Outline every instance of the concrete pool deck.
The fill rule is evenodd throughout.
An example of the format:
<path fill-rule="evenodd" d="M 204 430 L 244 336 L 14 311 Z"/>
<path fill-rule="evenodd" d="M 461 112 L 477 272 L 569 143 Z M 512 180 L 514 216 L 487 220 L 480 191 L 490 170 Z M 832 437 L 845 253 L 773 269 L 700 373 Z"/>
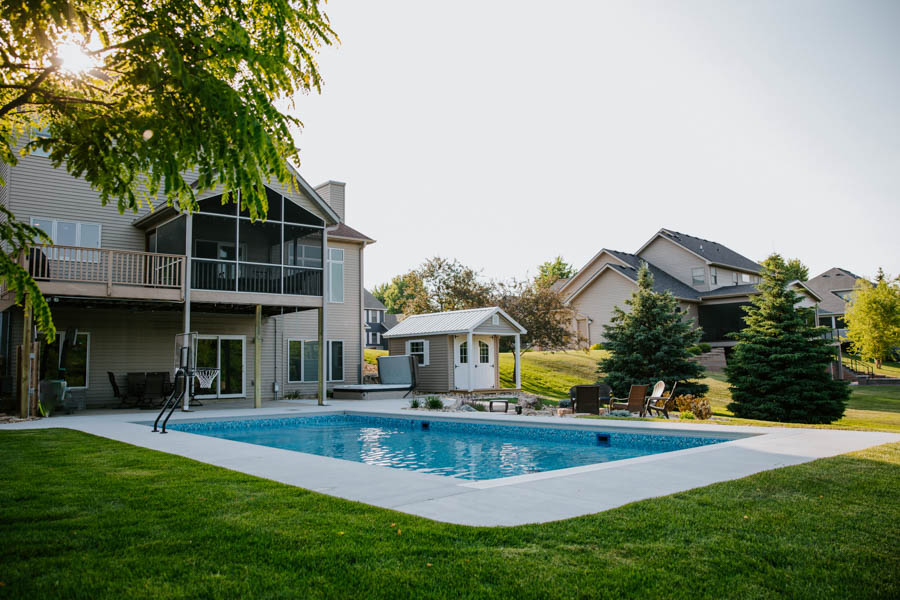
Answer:
<path fill-rule="evenodd" d="M 474 481 L 378 466 L 177 431 L 159 435 L 144 423 L 155 419 L 155 411 L 91 411 L 47 419 L 0 425 L 0 431 L 53 428 L 67 428 L 195 460 L 318 492 L 449 523 L 483 526 L 507 526 L 554 521 L 603 511 L 636 501 L 675 493 L 772 469 L 900 441 L 900 434 L 819 429 L 700 425 L 678 421 L 660 422 L 533 417 L 485 413 L 432 413 L 404 410 L 406 400 L 333 401 L 321 408 L 311 400 L 268 402 L 263 409 L 245 408 L 247 402 L 213 404 L 191 413 L 176 412 L 170 421 L 213 420 L 338 413 L 390 416 L 591 429 L 602 431 L 676 432 L 688 434 L 749 436 L 707 446 L 604 463 L 490 480 Z"/>

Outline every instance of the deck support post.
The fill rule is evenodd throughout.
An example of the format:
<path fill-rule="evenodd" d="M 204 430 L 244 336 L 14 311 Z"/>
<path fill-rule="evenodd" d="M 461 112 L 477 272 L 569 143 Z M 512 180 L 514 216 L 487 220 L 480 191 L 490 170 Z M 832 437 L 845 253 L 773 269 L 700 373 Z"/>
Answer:
<path fill-rule="evenodd" d="M 328 369 L 327 360 L 328 356 L 327 349 L 327 308 L 330 297 L 330 251 L 328 243 L 328 232 L 327 227 L 322 231 L 323 263 L 322 292 L 322 305 L 318 312 L 319 321 L 318 326 L 319 355 L 318 368 L 319 372 L 318 381 L 318 405 L 324 406 L 327 398 L 327 377 Z"/>
<path fill-rule="evenodd" d="M 23 302 L 24 308 L 23 342 L 21 348 L 19 371 L 21 375 L 19 383 L 20 409 L 20 417 L 24 419 L 29 417 L 31 399 L 32 377 L 32 357 L 34 353 L 33 344 L 33 324 L 31 308 L 27 304 Z"/>
<path fill-rule="evenodd" d="M 318 310 L 318 392 L 317 394 L 319 406 L 324 406 L 327 395 L 327 382 L 326 355 L 325 325 L 324 318 L 325 312 L 324 307 Z"/>
<path fill-rule="evenodd" d="M 471 330 L 467 334 L 467 354 L 466 352 L 467 360 L 467 391 L 472 392 L 474 389 L 474 358 L 476 355 L 473 348 L 473 334 Z"/>
<path fill-rule="evenodd" d="M 254 408 L 258 409 L 262 407 L 261 393 L 262 389 L 261 356 L 262 350 L 262 329 L 261 325 L 262 317 L 262 305 L 257 304 L 255 308 L 254 361 Z"/>
<path fill-rule="evenodd" d="M 193 223 L 192 218 L 192 214 L 188 214 L 186 218 L 185 237 L 185 270 L 183 277 L 182 286 L 184 303 L 183 320 L 183 333 L 187 334 L 191 333 L 191 283 L 192 231 Z M 189 381 L 185 380 L 185 389 L 184 398 L 182 404 L 182 411 L 186 412 L 190 412 L 190 400 L 193 389 L 194 381 Z M 191 347 L 189 354 L 189 360 L 188 369 L 192 369 L 196 363 L 196 358 L 195 354 L 198 349 Z M 189 344 L 191 339 L 188 337 Z"/>
<path fill-rule="evenodd" d="M 515 379 L 515 385 L 516 389 L 521 390 L 521 361 L 520 334 L 516 333 L 514 337 L 515 343 L 515 351 L 514 355 L 515 359 L 514 367 Z"/>

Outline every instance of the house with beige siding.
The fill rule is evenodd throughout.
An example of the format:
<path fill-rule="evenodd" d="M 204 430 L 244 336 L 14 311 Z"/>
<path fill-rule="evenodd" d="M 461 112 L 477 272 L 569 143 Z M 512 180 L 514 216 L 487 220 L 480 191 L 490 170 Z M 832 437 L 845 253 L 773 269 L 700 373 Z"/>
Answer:
<path fill-rule="evenodd" d="M 101 206 L 98 194 L 84 181 L 52 166 L 46 157 L 34 152 L 13 166 L 0 163 L 6 185 L 0 188 L 0 202 L 20 220 L 41 227 L 54 243 L 30 248 L 17 258 L 38 283 L 51 308 L 58 335 L 52 345 L 35 336 L 36 355 L 29 365 L 35 380 L 65 377 L 71 394 L 82 398 L 88 407 L 115 404 L 109 373 L 124 387 L 128 373 L 174 371 L 176 334 L 198 332 L 195 353 L 198 367 L 219 368 L 219 376 L 210 388 L 198 391 L 200 399 L 253 398 L 257 403 L 291 394 L 321 396 L 335 384 L 361 382 L 364 322 L 362 285 L 365 248 L 374 241 L 345 223 L 345 183 L 329 181 L 313 188 L 295 171 L 294 185 L 282 186 L 275 181 L 266 187 L 269 208 L 266 221 L 254 221 L 235 203 L 223 204 L 221 189 L 199 195 L 199 209 L 190 215 L 166 206 L 121 215 L 114 207 Z M 4 404 L 18 405 L 21 377 L 17 357 L 26 335 L 36 335 L 12 295 L 3 290 L 0 300 L 0 347 Z"/>
<path fill-rule="evenodd" d="M 421 392 L 482 391 L 501 391 L 499 371 L 500 336 L 514 336 L 515 358 L 514 375 L 515 389 L 521 389 L 520 336 L 528 332 L 499 307 L 482 308 L 415 315 L 409 316 L 384 334 L 390 355 L 409 355 L 415 357 L 417 366 L 416 389 Z"/>
<path fill-rule="evenodd" d="M 726 335 L 742 328 L 744 312 L 741 307 L 749 304 L 750 297 L 758 293 L 756 286 L 760 280 L 762 266 L 720 243 L 662 228 L 632 254 L 609 249 L 601 249 L 571 278 L 556 284 L 556 288 L 575 313 L 573 328 L 583 346 L 605 342 L 603 327 L 611 322 L 614 307 L 627 308 L 625 302 L 637 288 L 637 270 L 645 262 L 653 275 L 655 291 L 672 293 L 679 303 L 679 310 L 703 329 L 702 341 L 714 346 L 727 347 L 735 344 Z M 820 300 L 816 294 L 797 281 L 791 285 L 804 296 L 804 305 L 813 306 Z"/>

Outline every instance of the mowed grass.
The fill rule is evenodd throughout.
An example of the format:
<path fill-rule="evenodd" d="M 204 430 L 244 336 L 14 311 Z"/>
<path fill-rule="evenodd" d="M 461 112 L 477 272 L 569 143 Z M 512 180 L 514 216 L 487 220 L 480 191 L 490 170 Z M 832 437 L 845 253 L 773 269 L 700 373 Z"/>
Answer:
<path fill-rule="evenodd" d="M 871 361 L 863 361 L 857 360 L 856 363 L 861 363 L 872 368 L 874 374 L 889 377 L 900 378 L 900 362 L 883 361 L 881 367 L 876 367 L 875 363 Z M 843 364 L 849 368 L 853 366 L 849 357 L 843 355 L 842 360 Z"/>
<path fill-rule="evenodd" d="M 522 354 L 522 385 L 523 391 L 547 398 L 556 399 L 567 398 L 569 388 L 575 385 L 595 382 L 597 378 L 597 362 L 607 354 L 602 350 L 585 351 L 573 350 L 571 351 L 539 352 L 526 352 Z M 514 358 L 512 353 L 501 353 L 499 362 L 500 370 L 500 382 L 502 387 L 514 387 Z"/>
<path fill-rule="evenodd" d="M 549 398 L 556 399 L 568 397 L 568 390 L 572 385 L 593 383 L 598 380 L 597 361 L 605 355 L 605 350 L 588 352 L 578 351 L 554 352 L 528 352 L 523 354 L 522 369 L 523 390 Z M 850 401 L 843 419 L 825 427 L 841 429 L 889 431 L 900 432 L 900 386 L 853 386 Z M 709 373 L 701 381 L 709 386 L 708 396 L 716 419 L 705 422 L 711 424 L 771 425 L 786 425 L 779 423 L 734 418 L 726 406 L 732 401 L 728 383 L 723 373 Z M 501 386 L 513 387 L 513 357 L 510 352 L 500 356 Z"/>
<path fill-rule="evenodd" d="M 377 357 L 382 356 L 388 355 L 388 351 L 384 350 L 372 349 L 364 349 L 364 361 L 369 364 L 377 365 Z"/>
<path fill-rule="evenodd" d="M 173 456 L 67 430 L 0 432 L 0 528 L 0 597 L 11 598 L 409 598 L 855 598 L 900 598 L 900 494 L 900 443 L 772 471 L 561 522 L 511 528 L 476 528 L 451 525 L 338 499 Z"/>

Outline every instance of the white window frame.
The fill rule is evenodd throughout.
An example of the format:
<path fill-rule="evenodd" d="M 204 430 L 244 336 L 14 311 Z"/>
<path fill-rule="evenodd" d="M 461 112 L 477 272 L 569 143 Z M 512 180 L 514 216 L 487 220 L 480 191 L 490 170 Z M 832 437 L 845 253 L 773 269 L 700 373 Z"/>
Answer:
<path fill-rule="evenodd" d="M 340 248 L 333 248 L 329 247 L 328 250 L 328 291 L 327 289 L 329 303 L 344 303 L 345 293 L 345 288 L 344 273 L 345 275 L 344 249 Z M 340 299 L 336 300 L 333 293 L 335 284 L 339 278 L 340 284 Z M 340 278 L 335 277 L 334 268 L 340 264 Z M 340 260 L 332 257 L 338 255 L 339 252 Z"/>
<path fill-rule="evenodd" d="M 285 371 L 288 383 L 293 384 L 297 384 L 304 383 L 303 378 L 303 350 L 304 340 L 297 338 L 289 338 L 287 341 L 287 346 L 285 354 L 286 360 Z M 291 379 L 291 343 L 300 343 L 300 379 L 298 380 Z"/>
<path fill-rule="evenodd" d="M 345 370 L 346 362 L 346 345 L 343 339 L 335 339 L 331 340 L 327 340 L 326 347 L 326 368 L 327 372 L 326 374 L 328 382 L 342 382 L 345 380 L 346 368 Z M 341 375 L 340 379 L 335 379 L 331 378 L 331 367 L 332 347 L 335 342 L 339 342 L 341 345 L 341 352 L 342 356 L 341 365 Z"/>
<path fill-rule="evenodd" d="M 406 354 L 413 356 L 422 355 L 423 361 L 417 364 L 421 367 L 427 367 L 430 363 L 430 357 L 429 340 L 423 339 L 412 339 L 406 341 L 405 347 L 406 351 Z M 423 344 L 423 352 L 412 352 L 411 347 L 413 343 L 417 343 L 420 342 Z"/>
<path fill-rule="evenodd" d="M 706 285 L 706 267 L 696 267 L 691 269 L 692 279 L 692 286 L 701 286 Z M 699 270 L 701 273 L 701 278 L 699 282 L 696 274 Z"/>
<path fill-rule="evenodd" d="M 85 386 L 73 386 L 71 387 L 67 386 L 67 390 L 88 390 L 90 387 L 90 373 L 91 345 L 90 347 L 91 339 L 91 333 L 89 332 L 79 330 L 77 333 L 78 336 L 85 335 L 87 336 L 86 347 L 87 349 L 85 363 Z M 65 341 L 64 336 L 60 336 L 59 339 L 60 348 L 58 354 L 58 362 L 61 358 L 62 345 Z M 60 368 L 59 363 L 56 368 Z"/>
<path fill-rule="evenodd" d="M 741 273 L 740 275 L 741 283 L 746 284 L 748 284 L 752 282 L 751 277 L 749 274 L 745 273 Z"/>
<path fill-rule="evenodd" d="M 76 226 L 76 240 L 75 247 L 81 247 L 81 232 L 83 225 L 98 227 L 98 246 L 94 247 L 84 247 L 90 249 L 98 249 L 102 248 L 102 224 L 93 222 L 85 222 L 69 219 L 64 219 L 36 216 L 30 217 L 30 224 L 35 227 L 35 221 L 48 221 L 52 223 L 51 227 L 51 231 L 45 231 L 50 237 L 54 245 L 61 245 L 56 243 L 58 238 L 57 228 L 59 222 L 74 223 Z"/>
<path fill-rule="evenodd" d="M 710 267 L 710 284 L 713 285 L 718 285 L 718 272 L 716 267 Z"/>
<path fill-rule="evenodd" d="M 494 314 L 492 317 L 492 325 L 497 326 L 500 324 L 500 319 L 499 314 Z"/>
<path fill-rule="evenodd" d="M 478 364 L 490 364 L 490 357 L 491 353 L 490 348 L 490 344 L 482 340 L 478 340 Z M 482 349 L 487 349 L 487 360 L 482 361 Z"/>

